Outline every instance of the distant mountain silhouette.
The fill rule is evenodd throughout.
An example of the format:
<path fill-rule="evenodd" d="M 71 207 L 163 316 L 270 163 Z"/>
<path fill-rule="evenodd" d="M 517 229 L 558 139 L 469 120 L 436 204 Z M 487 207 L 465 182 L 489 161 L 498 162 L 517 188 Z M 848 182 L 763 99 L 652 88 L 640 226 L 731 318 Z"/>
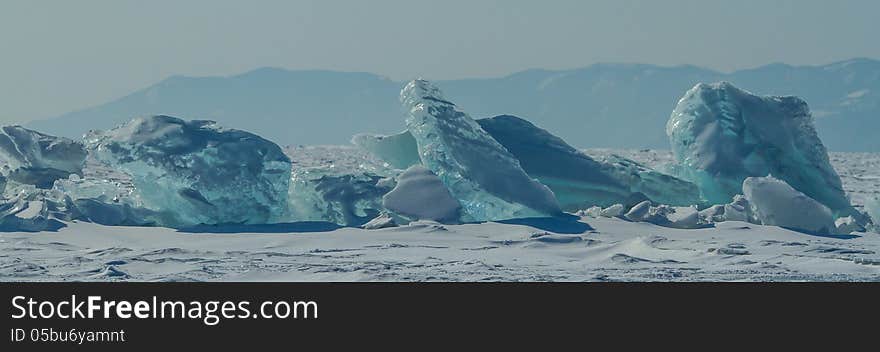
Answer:
<path fill-rule="evenodd" d="M 820 135 L 828 148 L 837 151 L 880 151 L 880 61 L 869 59 L 853 59 L 822 66 L 796 66 L 773 64 L 727 74 L 689 65 L 668 67 L 640 64 L 597 64 L 573 70 L 528 70 L 500 78 L 452 80 L 436 82 L 449 98 L 475 118 L 507 114 L 523 117 L 580 147 L 647 148 L 668 148 L 665 125 L 671 111 L 685 91 L 700 82 L 729 81 L 756 94 L 796 95 L 805 99 L 812 109 Z M 273 68 L 262 68 L 239 75 L 227 77 L 171 77 L 157 84 L 106 104 L 31 123 L 27 126 L 51 134 L 76 137 L 90 129 L 106 129 L 140 115 L 165 114 L 192 119 L 211 119 L 227 126 L 254 132 L 283 145 L 347 143 L 352 134 L 363 132 L 392 133 L 404 129 L 404 115 L 399 106 L 398 93 L 404 83 L 392 81 L 373 74 L 324 71 L 295 71 Z"/>

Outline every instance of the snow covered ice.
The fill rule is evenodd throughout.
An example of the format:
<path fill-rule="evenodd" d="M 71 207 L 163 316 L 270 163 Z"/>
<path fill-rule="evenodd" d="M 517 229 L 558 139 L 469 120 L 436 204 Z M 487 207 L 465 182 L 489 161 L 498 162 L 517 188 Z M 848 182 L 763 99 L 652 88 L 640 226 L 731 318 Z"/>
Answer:
<path fill-rule="evenodd" d="M 766 226 L 733 221 L 721 223 L 712 228 L 690 229 L 667 228 L 648 223 L 601 217 L 577 220 L 582 227 L 539 228 L 530 225 L 493 222 L 477 224 L 441 225 L 434 223 L 415 223 L 404 226 L 373 230 L 346 227 L 317 232 L 291 230 L 284 234 L 245 230 L 234 234 L 193 233 L 158 227 L 147 228 L 111 227 L 80 222 L 70 224 L 56 233 L 0 232 L 0 252 L 9 257 L 0 258 L 0 280 L 11 281 L 81 280 L 88 281 L 538 281 L 843 281 L 880 281 L 880 235 L 866 234 L 845 237 L 813 236 L 775 226 Z M 126 275 L 98 275 L 112 267 Z"/>
<path fill-rule="evenodd" d="M 751 206 L 748 200 L 742 195 L 735 195 L 731 203 L 720 205 L 714 205 L 700 211 L 700 216 L 708 222 L 713 223 L 728 221 L 754 222 L 758 220 L 752 219 Z"/>
<path fill-rule="evenodd" d="M 683 96 L 672 113 L 667 125 L 667 132 L 677 164 L 675 168 L 677 174 L 696 183 L 700 188 L 704 197 L 712 204 L 724 204 L 741 191 L 743 181 L 748 177 L 761 177 L 771 175 L 786 182 L 792 187 L 830 208 L 837 216 L 856 215 L 842 187 L 840 178 L 830 163 L 827 151 L 817 135 L 807 103 L 794 96 L 757 96 L 739 89 L 727 82 L 708 84 L 698 84 Z"/>
<path fill-rule="evenodd" d="M 173 223 L 161 225 L 174 227 L 188 225 L 234 223 L 258 224 L 278 221 L 285 212 L 287 203 L 287 193 L 291 168 L 289 159 L 276 144 L 250 133 L 221 127 L 211 121 L 187 120 L 162 115 L 138 118 L 106 132 L 98 132 L 88 136 L 87 143 L 91 153 L 101 162 L 128 174 L 144 208 L 173 214 Z"/>
<path fill-rule="evenodd" d="M 742 188 L 745 196 L 749 201 L 756 218 L 761 224 L 772 225 L 801 230 L 817 234 L 831 234 L 836 232 L 836 228 L 834 216 L 829 208 L 806 195 L 794 189 L 784 181 L 771 177 L 749 177 L 744 180 Z"/>
<path fill-rule="evenodd" d="M 673 207 L 668 205 L 662 204 L 655 206 L 650 201 L 646 200 L 634 206 L 623 216 L 627 219 L 638 222 L 647 222 L 666 227 L 689 229 L 698 228 L 706 225 L 696 208 L 692 207 Z"/>
<path fill-rule="evenodd" d="M 455 105 L 444 98 L 441 91 L 425 80 L 414 80 L 407 84 L 401 92 L 400 98 L 408 115 L 406 122 L 407 128 L 417 142 L 419 155 L 423 165 L 438 176 L 462 205 L 465 216 L 474 221 L 495 220 L 535 216 L 557 215 L 562 211 L 552 191 L 546 186 L 531 178 L 520 166 L 519 161 L 466 114 L 457 110 Z"/>
<path fill-rule="evenodd" d="M 457 200 L 453 198 L 444 184 L 433 172 L 418 165 L 410 167 L 397 178 L 397 186 L 383 197 L 383 204 L 386 209 L 402 216 L 418 220 L 431 220 L 441 222 L 453 222 L 458 221 L 461 207 Z"/>
<path fill-rule="evenodd" d="M 65 138 L 47 135 L 18 126 L 5 126 L 0 129 L 0 185 L 0 230 L 7 231 L 52 231 L 64 226 L 57 218 L 69 220 L 71 211 L 63 202 L 63 197 L 51 189 L 57 181 L 82 175 L 86 152 L 82 143 Z"/>
<path fill-rule="evenodd" d="M 51 188 L 55 180 L 67 177 L 72 174 L 81 175 L 86 153 L 82 143 L 65 138 L 51 136 L 18 126 L 5 126 L 0 129 L 0 160 L 2 176 L 11 181 L 23 184 L 27 184 L 46 189 Z"/>

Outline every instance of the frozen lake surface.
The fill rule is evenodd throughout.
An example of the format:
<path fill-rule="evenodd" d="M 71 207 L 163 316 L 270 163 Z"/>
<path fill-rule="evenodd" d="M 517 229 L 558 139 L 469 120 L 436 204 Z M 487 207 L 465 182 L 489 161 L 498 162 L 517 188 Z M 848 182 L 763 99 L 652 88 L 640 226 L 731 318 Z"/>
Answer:
<path fill-rule="evenodd" d="M 111 227 L 73 221 L 57 232 L 30 233 L 0 232 L 0 281 L 132 280 L 136 281 L 608 281 L 802 281 L 880 281 L 880 234 L 860 233 L 846 236 L 820 237 L 774 227 L 738 222 L 719 223 L 713 228 L 690 230 L 666 228 L 646 223 L 635 223 L 613 218 L 572 217 L 567 219 L 538 218 L 473 224 L 450 225 L 422 222 L 395 228 L 367 230 L 317 222 L 237 227 L 200 227 L 182 230 L 136 227 Z M 860 207 L 868 197 L 876 197 L 880 188 L 880 155 L 867 153 L 831 153 L 831 159 L 854 203 Z M 294 164 L 320 163 L 322 158 L 337 160 L 346 147 L 310 148 L 294 149 Z M 667 151 L 613 151 L 656 168 L 671 158 Z M 592 149 L 586 152 L 596 155 L 612 151 Z"/>

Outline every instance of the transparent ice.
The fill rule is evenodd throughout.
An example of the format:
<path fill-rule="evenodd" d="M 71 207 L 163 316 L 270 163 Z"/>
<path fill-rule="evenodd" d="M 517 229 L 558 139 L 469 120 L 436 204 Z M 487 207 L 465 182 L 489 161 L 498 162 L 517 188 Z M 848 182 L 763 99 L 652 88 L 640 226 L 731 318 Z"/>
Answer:
<path fill-rule="evenodd" d="M 277 222 L 286 211 L 287 193 L 291 166 L 288 158 L 277 145 L 256 135 L 239 130 L 223 128 L 211 121 L 187 120 L 162 115 L 138 118 L 106 132 L 96 132 L 87 137 L 87 146 L 96 160 L 125 173 L 129 176 L 139 202 L 145 209 L 173 214 L 175 219 L 163 225 L 172 227 L 192 225 L 234 223 L 257 224 Z M 97 186 L 92 192 L 105 192 Z"/>
<path fill-rule="evenodd" d="M 291 173 L 288 200 L 288 212 L 284 218 L 286 222 L 301 221 L 326 221 L 347 226 L 360 226 L 375 218 L 383 211 L 382 197 L 396 186 L 393 178 L 401 171 L 396 169 L 387 167 L 365 153 L 352 147 L 328 146 L 309 146 L 311 147 L 288 148 L 287 152 L 295 165 Z"/>
<path fill-rule="evenodd" d="M 569 145 L 560 138 L 523 119 L 508 114 L 490 118 L 477 120 L 480 126 L 517 158 L 525 171 L 552 189 L 563 208 L 568 211 L 573 211 L 594 205 L 607 206 L 617 203 L 631 206 L 645 199 L 649 199 L 659 203 L 686 206 L 700 203 L 699 191 L 694 184 L 652 170 L 634 161 L 614 155 L 609 156 L 604 160 L 598 161 Z"/>
<path fill-rule="evenodd" d="M 827 151 L 817 135 L 807 103 L 797 97 L 757 96 L 739 89 L 727 82 L 708 84 L 697 84 L 680 99 L 667 124 L 667 132 L 677 164 L 673 168 L 676 174 L 697 184 L 705 198 L 712 204 L 723 204 L 741 191 L 743 182 L 747 177 L 771 175 L 784 181 L 792 187 L 832 209 L 836 215 L 856 214 L 845 194 L 839 176 L 830 164 Z"/>
<path fill-rule="evenodd" d="M 497 220 L 523 217 L 555 215 L 562 211 L 551 189 L 533 179 L 522 169 L 518 160 L 465 113 L 457 110 L 455 105 L 444 98 L 441 91 L 425 80 L 414 80 L 407 84 L 401 92 L 400 98 L 408 115 L 406 122 L 407 128 L 417 142 L 419 155 L 423 165 L 437 175 L 461 204 L 468 220 L 480 221 Z"/>
<path fill-rule="evenodd" d="M 386 162 L 391 166 L 400 169 L 405 169 L 413 165 L 420 164 L 418 149 L 415 139 L 407 130 L 400 133 L 386 136 L 367 134 L 361 134 L 355 135 L 352 139 L 352 143 L 360 147 Z"/>
<path fill-rule="evenodd" d="M 605 207 L 618 203 L 631 206 L 645 199 L 664 204 L 687 206 L 701 203 L 699 191 L 695 184 L 650 169 L 634 161 L 615 155 L 606 156 L 603 160 L 596 160 L 569 145 L 558 137 L 521 118 L 508 115 L 476 120 L 480 127 L 515 157 L 525 172 L 550 188 L 554 193 L 562 208 L 567 211 L 575 211 L 595 205 Z M 355 136 L 355 143 L 380 158 L 399 167 L 410 166 L 397 161 L 405 160 L 409 163 L 418 163 L 402 156 L 412 155 L 418 158 L 418 152 L 411 134 L 404 132 L 389 136 Z"/>

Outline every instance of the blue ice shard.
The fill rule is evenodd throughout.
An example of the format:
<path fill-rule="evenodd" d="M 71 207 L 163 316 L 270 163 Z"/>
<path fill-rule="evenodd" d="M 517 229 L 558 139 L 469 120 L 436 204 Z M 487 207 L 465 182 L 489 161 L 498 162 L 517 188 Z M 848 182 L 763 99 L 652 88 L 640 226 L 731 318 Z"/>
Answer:
<path fill-rule="evenodd" d="M 485 221 L 534 216 L 556 215 L 562 212 L 553 193 L 548 187 L 533 179 L 522 169 L 518 160 L 465 113 L 458 111 L 455 105 L 444 98 L 440 90 L 427 81 L 419 79 L 409 82 L 400 93 L 401 102 L 408 113 L 406 121 L 407 128 L 416 141 L 420 159 L 423 165 L 437 175 L 461 204 L 466 220 Z"/>
<path fill-rule="evenodd" d="M 560 138 L 544 130 L 521 118 L 508 115 L 502 115 L 491 118 L 477 120 L 481 127 L 518 159 L 525 171 L 552 189 L 564 210 L 573 211 L 596 205 L 605 207 L 618 203 L 631 206 L 648 199 L 660 204 L 688 206 L 700 203 L 699 190 L 694 184 L 650 169 L 634 161 L 615 155 L 609 156 L 602 160 L 596 160 L 569 145 Z"/>

